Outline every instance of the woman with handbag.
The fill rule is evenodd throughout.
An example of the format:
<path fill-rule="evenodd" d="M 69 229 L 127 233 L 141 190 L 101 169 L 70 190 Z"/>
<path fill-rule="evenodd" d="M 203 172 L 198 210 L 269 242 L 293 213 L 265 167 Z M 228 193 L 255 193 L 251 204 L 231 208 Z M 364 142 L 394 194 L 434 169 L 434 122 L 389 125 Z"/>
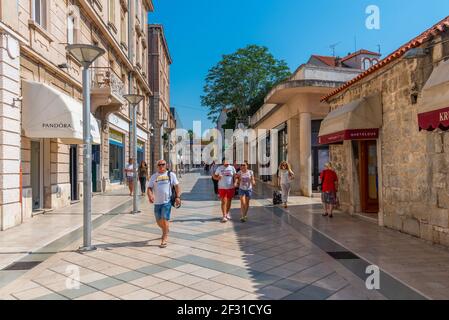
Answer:
<path fill-rule="evenodd" d="M 325 217 L 330 216 L 328 217 L 333 218 L 333 211 L 337 204 L 338 180 L 337 175 L 333 169 L 331 163 L 327 163 L 324 170 L 321 172 L 320 177 L 322 188 L 322 200 L 325 212 L 323 215 Z"/>
<path fill-rule="evenodd" d="M 292 171 L 290 166 L 286 161 L 282 161 L 279 167 L 278 172 L 278 184 L 281 188 L 282 194 L 282 202 L 284 206 L 284 208 L 288 208 L 288 200 L 291 189 L 291 181 L 294 180 L 295 176 L 293 171 Z"/>
<path fill-rule="evenodd" d="M 139 166 L 138 172 L 141 189 L 141 195 L 144 196 L 145 196 L 146 192 L 146 182 L 148 175 L 148 168 L 147 163 L 143 160 L 142 160 Z"/>

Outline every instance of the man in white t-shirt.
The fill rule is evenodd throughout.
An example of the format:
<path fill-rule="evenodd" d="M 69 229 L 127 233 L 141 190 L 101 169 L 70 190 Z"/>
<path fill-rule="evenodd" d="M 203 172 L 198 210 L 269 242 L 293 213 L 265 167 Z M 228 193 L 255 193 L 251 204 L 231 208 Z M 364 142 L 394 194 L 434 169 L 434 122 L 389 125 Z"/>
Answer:
<path fill-rule="evenodd" d="M 126 178 L 126 179 L 130 193 L 130 196 L 132 196 L 134 187 L 134 159 L 130 157 L 128 165 L 126 166 L 124 170 Z"/>
<path fill-rule="evenodd" d="M 150 203 L 154 204 L 154 210 L 155 216 L 158 226 L 162 229 L 161 248 L 167 247 L 169 228 L 169 223 L 171 214 L 172 202 L 171 204 L 172 186 L 175 186 L 176 198 L 176 206 L 180 206 L 181 204 L 179 183 L 175 173 L 170 172 L 170 177 L 167 168 L 167 164 L 165 160 L 159 160 L 157 164 L 158 168 L 158 172 L 152 175 L 147 186 L 147 194 Z"/>
<path fill-rule="evenodd" d="M 233 197 L 235 196 L 234 178 L 236 174 L 236 169 L 230 165 L 228 160 L 224 159 L 223 161 L 223 165 L 218 167 L 215 172 L 214 179 L 218 181 L 218 189 L 219 195 L 221 199 L 221 208 L 223 217 L 221 222 L 225 223 L 231 219 L 230 212 Z"/>

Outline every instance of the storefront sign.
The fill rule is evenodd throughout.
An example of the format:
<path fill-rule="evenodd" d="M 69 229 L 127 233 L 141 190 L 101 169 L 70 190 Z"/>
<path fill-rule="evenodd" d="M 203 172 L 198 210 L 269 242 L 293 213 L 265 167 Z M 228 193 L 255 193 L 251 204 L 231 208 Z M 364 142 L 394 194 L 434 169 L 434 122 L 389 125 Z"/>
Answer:
<path fill-rule="evenodd" d="M 137 131 L 136 132 L 138 137 L 144 140 L 145 141 L 149 140 L 148 139 L 148 133 L 147 133 L 141 129 L 137 127 Z"/>
<path fill-rule="evenodd" d="M 420 114 L 418 116 L 418 121 L 420 130 L 425 130 L 432 131 L 439 128 L 445 131 L 449 129 L 449 107 L 445 108 Z"/>
<path fill-rule="evenodd" d="M 379 134 L 379 129 L 353 129 L 351 130 L 347 130 L 319 137 L 319 144 L 323 145 L 330 144 L 339 143 L 344 141 L 359 140 L 373 140 L 378 138 Z"/>
<path fill-rule="evenodd" d="M 43 123 L 42 126 L 43 128 L 50 129 L 48 128 L 57 129 L 71 129 L 72 127 L 73 126 L 69 123 Z"/>
<path fill-rule="evenodd" d="M 143 151 L 145 146 L 145 142 L 139 141 L 138 139 L 137 144 L 137 148 L 139 151 Z"/>
<path fill-rule="evenodd" d="M 115 114 L 110 114 L 109 117 L 109 122 L 122 130 L 126 132 L 129 132 L 129 126 L 130 126 L 129 122 L 120 117 Z"/>
<path fill-rule="evenodd" d="M 123 134 L 122 134 L 119 132 L 112 129 L 110 129 L 109 136 L 110 140 L 118 143 L 123 144 L 124 138 Z"/>

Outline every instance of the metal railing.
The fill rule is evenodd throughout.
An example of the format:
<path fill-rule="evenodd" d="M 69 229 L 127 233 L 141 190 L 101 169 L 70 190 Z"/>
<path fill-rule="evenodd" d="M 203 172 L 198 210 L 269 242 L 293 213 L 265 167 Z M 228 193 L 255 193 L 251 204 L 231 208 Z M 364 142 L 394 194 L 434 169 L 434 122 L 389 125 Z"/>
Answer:
<path fill-rule="evenodd" d="M 111 67 L 92 67 L 91 70 L 92 84 L 92 88 L 111 88 L 112 93 L 120 97 L 126 94 L 125 85 L 117 74 L 113 70 Z"/>

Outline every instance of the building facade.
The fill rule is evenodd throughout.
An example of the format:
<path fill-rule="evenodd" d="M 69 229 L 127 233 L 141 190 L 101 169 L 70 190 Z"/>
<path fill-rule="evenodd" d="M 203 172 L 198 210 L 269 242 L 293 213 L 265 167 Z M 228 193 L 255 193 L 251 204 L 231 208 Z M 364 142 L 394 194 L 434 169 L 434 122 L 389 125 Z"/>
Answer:
<path fill-rule="evenodd" d="M 152 138 L 152 144 L 154 147 L 151 152 L 150 161 L 154 172 L 154 163 L 163 158 L 168 161 L 169 155 L 169 145 L 170 133 L 176 128 L 174 116 L 170 110 L 170 66 L 172 62 L 164 32 L 163 25 L 153 24 L 148 26 L 150 52 L 149 53 L 149 67 L 151 71 L 149 81 L 153 96 L 151 100 L 150 113 L 151 124 L 154 128 L 154 132 Z"/>
<path fill-rule="evenodd" d="M 449 16 L 401 47 L 383 60 L 343 86 L 325 97 L 333 110 L 323 122 L 320 133 L 320 143 L 330 144 L 330 156 L 340 179 L 339 195 L 343 210 L 351 214 L 362 214 L 369 216 L 379 224 L 435 243 L 449 246 L 449 186 L 448 182 L 449 150 L 448 120 L 449 90 Z"/>
<path fill-rule="evenodd" d="M 344 83 L 362 72 L 363 64 L 356 65 L 356 61 L 361 61 L 368 57 L 374 61 L 380 57 L 377 53 L 362 50 L 342 59 L 335 57 L 329 57 L 313 55 L 306 64 L 301 65 L 289 79 L 275 87 L 265 98 L 265 104 L 251 117 L 250 124 L 251 128 L 256 129 L 277 130 L 277 136 L 267 135 L 264 143 L 269 149 L 266 153 L 271 160 L 263 166 L 273 168 L 270 161 L 277 158 L 277 164 L 284 160 L 289 162 L 297 176 L 292 185 L 292 191 L 298 194 L 311 197 L 319 184 L 319 173 L 329 158 L 329 149 L 325 146 L 318 146 L 318 134 L 321 122 L 329 112 L 329 107 L 320 101 L 323 95 L 331 92 Z M 276 168 L 272 170 L 264 170 L 264 174 L 258 173 L 260 179 L 270 183 L 276 184 Z M 260 168 L 254 167 L 257 173 Z M 270 149 L 277 146 L 277 150 Z M 277 139 L 275 145 L 273 139 Z"/>
<path fill-rule="evenodd" d="M 123 182 L 123 166 L 130 153 L 130 111 L 122 96 L 127 93 L 138 93 L 145 96 L 145 101 L 138 107 L 138 134 L 144 157 L 149 158 L 149 114 L 148 109 L 151 92 L 148 81 L 148 57 L 147 12 L 154 10 L 151 0 L 122 1 L 118 0 L 19 0 L 15 1 L 0 1 L 0 78 L 1 103 L 0 156 L 0 208 L 1 231 L 18 225 L 37 213 L 66 206 L 83 198 L 82 181 L 82 134 L 80 128 L 82 99 L 81 66 L 64 48 L 69 44 L 81 43 L 98 45 L 107 52 L 91 67 L 91 122 L 93 129 L 93 191 L 100 192 L 121 186 Z"/>

